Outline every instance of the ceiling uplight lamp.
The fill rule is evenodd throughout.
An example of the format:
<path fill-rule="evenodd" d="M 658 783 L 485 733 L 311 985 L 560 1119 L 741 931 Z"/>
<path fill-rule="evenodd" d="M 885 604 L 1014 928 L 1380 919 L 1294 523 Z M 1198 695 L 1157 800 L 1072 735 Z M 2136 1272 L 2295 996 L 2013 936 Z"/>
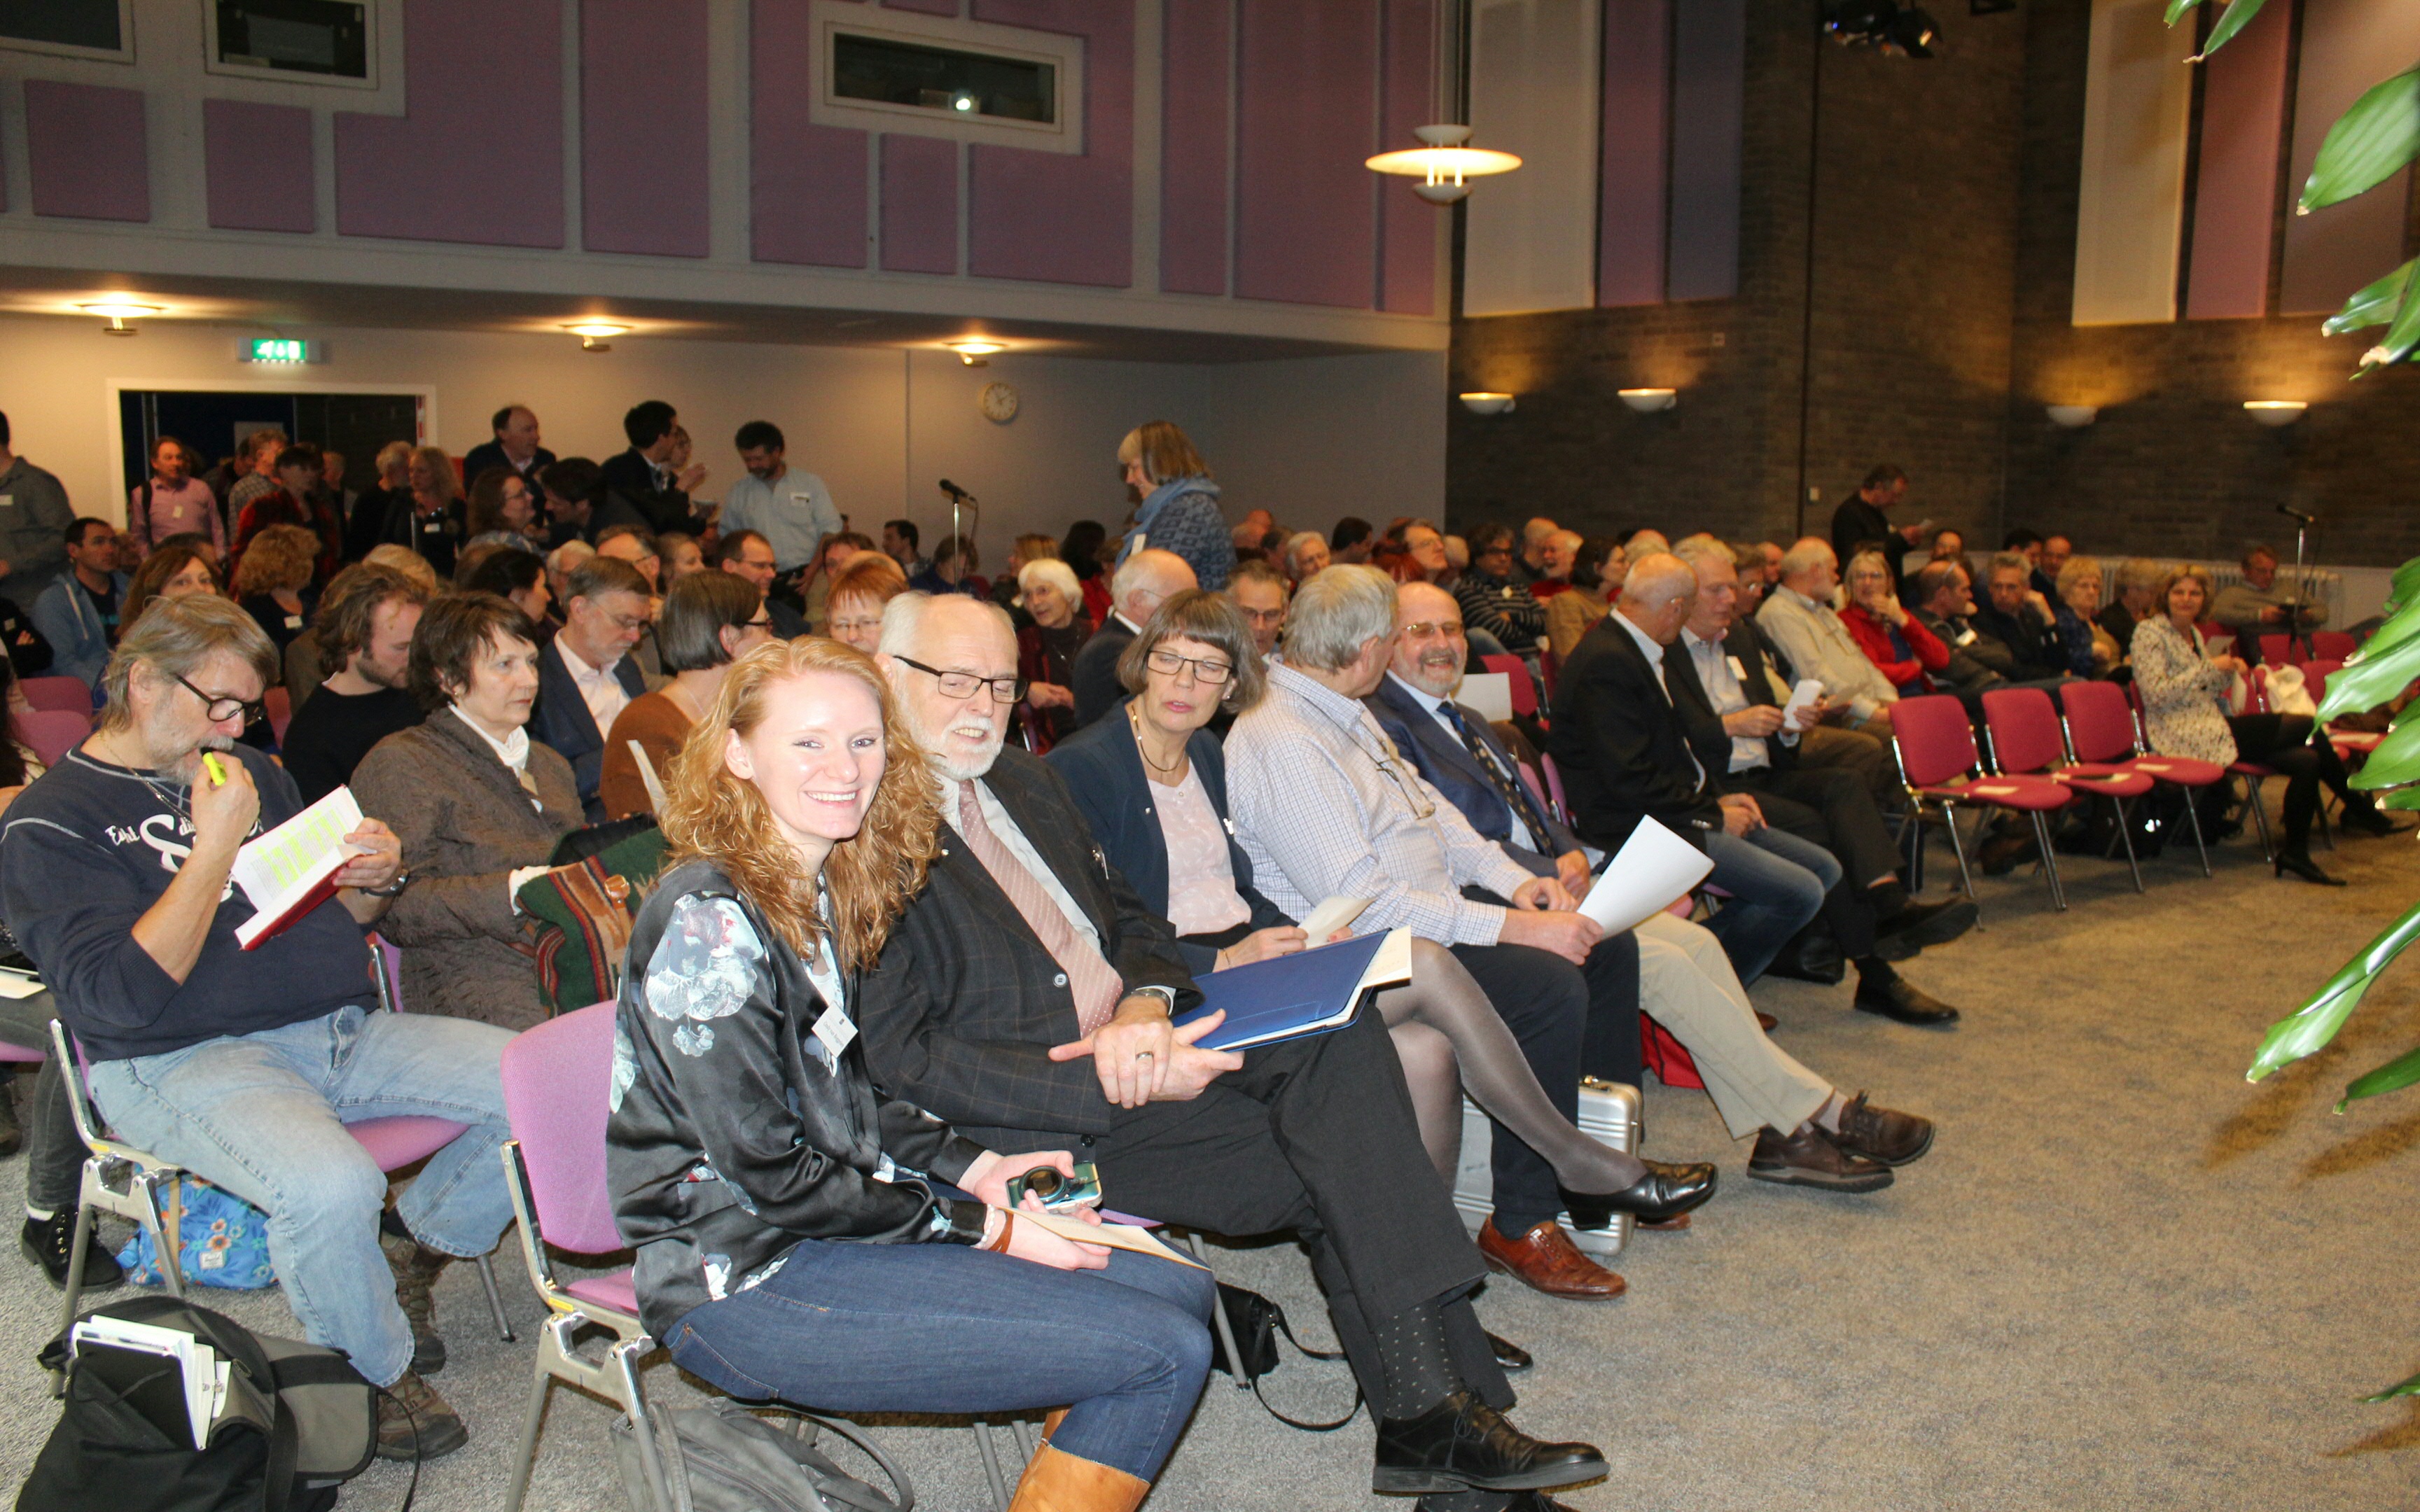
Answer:
<path fill-rule="evenodd" d="M 611 351 L 611 338 L 628 332 L 631 328 L 626 324 L 604 321 L 582 321 L 565 324 L 564 330 L 582 338 L 582 350 L 597 352 Z"/>
<path fill-rule="evenodd" d="M 1677 392 L 1669 388 L 1637 388 L 1618 390 L 1619 396 L 1624 404 L 1634 411 L 1644 414 L 1669 410 L 1677 405 Z"/>
<path fill-rule="evenodd" d="M 1378 154 L 1364 161 L 1367 168 L 1382 174 L 1422 178 L 1422 182 L 1412 186 L 1415 193 L 1433 204 L 1442 206 L 1461 200 L 1468 193 L 1467 178 L 1510 172 L 1522 166 L 1522 159 L 1511 153 L 1466 147 L 1472 131 L 1467 125 L 1446 124 L 1417 127 L 1413 133 L 1425 147 Z"/>
<path fill-rule="evenodd" d="M 1497 415 L 1512 410 L 1515 407 L 1515 396 L 1508 393 L 1481 391 L 1462 393 L 1457 396 L 1464 407 L 1474 414 L 1484 416 Z"/>
<path fill-rule="evenodd" d="M 1007 350 L 1006 344 L 986 339 L 969 339 L 947 343 L 947 348 L 959 355 L 964 365 L 971 367 L 987 365 L 987 357 Z"/>
<path fill-rule="evenodd" d="M 77 307 L 85 313 L 105 317 L 109 323 L 102 328 L 105 335 L 132 337 L 138 333 L 135 329 L 126 324 L 128 320 L 161 313 L 163 307 L 155 304 L 113 299 L 106 301 L 80 303 Z"/>
<path fill-rule="evenodd" d="M 2302 418 L 2307 408 L 2306 402 L 2288 400 L 2256 400 L 2244 402 L 2243 408 L 2257 423 L 2270 427 L 2281 427 L 2294 424 Z"/>
<path fill-rule="evenodd" d="M 2052 404 L 2045 407 L 2045 414 L 2052 424 L 2062 428 L 2082 428 L 2093 424 L 2097 419 L 2098 409 L 2097 406 L 2071 404 Z"/>

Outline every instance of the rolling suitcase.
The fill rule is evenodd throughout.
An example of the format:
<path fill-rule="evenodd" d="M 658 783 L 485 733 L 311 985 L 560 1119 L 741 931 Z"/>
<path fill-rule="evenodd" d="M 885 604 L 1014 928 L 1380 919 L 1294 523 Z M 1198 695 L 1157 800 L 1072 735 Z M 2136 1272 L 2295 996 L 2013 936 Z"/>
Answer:
<path fill-rule="evenodd" d="M 1466 1097 L 1463 1103 L 1463 1130 L 1460 1161 L 1453 1196 L 1466 1227 L 1475 1234 L 1493 1210 L 1491 1160 L 1493 1125 L 1485 1114 Z M 1638 1141 L 1639 1091 L 1635 1088 L 1588 1077 L 1580 1082 L 1578 1128 L 1608 1146 L 1635 1154 Z M 1621 1253 L 1634 1223 L 1628 1214 L 1616 1214 L 1609 1227 L 1592 1230 L 1575 1228 L 1567 1213 L 1558 1217 L 1581 1251 L 1599 1260 Z"/>

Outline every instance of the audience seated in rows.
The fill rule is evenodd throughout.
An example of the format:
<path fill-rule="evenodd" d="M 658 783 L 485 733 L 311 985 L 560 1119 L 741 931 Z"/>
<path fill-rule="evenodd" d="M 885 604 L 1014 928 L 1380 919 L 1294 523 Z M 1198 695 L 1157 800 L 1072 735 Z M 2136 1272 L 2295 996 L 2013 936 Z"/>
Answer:
<path fill-rule="evenodd" d="M 384 823 L 368 818 L 346 838 L 360 851 L 335 875 L 341 890 L 253 951 L 239 947 L 234 929 L 252 910 L 228 881 L 237 848 L 252 834 L 287 820 L 302 807 L 294 783 L 271 760 L 235 742 L 277 667 L 259 626 L 233 602 L 203 593 L 159 604 L 127 629 L 106 672 L 107 707 L 93 737 L 10 806 L 0 849 L 0 910 L 34 959 L 87 1057 L 92 1096 L 117 1134 L 267 1212 L 269 1255 L 309 1340 L 344 1350 L 363 1376 L 390 1393 L 380 1398 L 377 1450 L 389 1458 L 443 1455 L 467 1440 L 462 1422 L 422 1377 L 443 1363 L 442 1340 L 411 1322 L 443 1258 L 488 1254 L 511 1217 L 496 1150 L 507 1135 L 498 1070 L 504 1031 L 438 1013 L 376 1013 L 362 930 L 380 920 L 402 865 L 400 842 Z M 342 1120 L 414 1113 L 468 1124 L 468 1132 L 433 1156 L 396 1209 L 408 1234 L 381 1259 L 380 1230 L 389 1180 Z M 225 775 L 204 773 L 205 750 Z"/>
<path fill-rule="evenodd" d="M 1816 680 L 1835 717 L 1885 741 L 1890 738 L 1890 705 L 1898 701 L 1898 690 L 1864 653 L 1830 601 L 1839 585 L 1838 562 L 1833 548 L 1819 538 L 1806 537 L 1794 543 L 1781 558 L 1777 578 L 1765 594 L 1756 617 L 1766 637 L 1799 679 Z"/>
<path fill-rule="evenodd" d="M 1851 560 L 1846 576 L 1848 602 L 1839 609 L 1840 619 L 1862 652 L 1900 696 L 1914 696 L 1932 691 L 1929 674 L 1945 671 L 1949 662 L 1949 650 L 1900 604 L 1884 551 L 1864 548 Z"/>
<path fill-rule="evenodd" d="M 714 563 L 722 572 L 738 578 L 756 590 L 765 606 L 772 640 L 791 640 L 810 632 L 809 621 L 799 609 L 775 594 L 781 576 L 776 552 L 768 538 L 752 529 L 725 529 L 717 545 Z"/>
<path fill-rule="evenodd" d="M 487 547 L 507 547 L 529 552 L 543 553 L 547 532 L 544 520 L 541 486 L 501 463 L 471 474 L 472 482 L 465 505 L 464 553 Z"/>
<path fill-rule="evenodd" d="M 365 811 L 382 817 L 399 836 L 410 884 L 387 911 L 380 931 L 403 951 L 403 992 L 415 1011 L 443 1013 L 519 1031 L 542 1019 L 517 897 L 520 882 L 548 868 L 557 841 L 583 822 L 570 763 L 530 736 L 527 727 L 538 689 L 538 649 L 528 619 L 505 599 L 464 592 L 437 598 L 424 612 L 411 643 L 409 688 L 426 715 L 422 722 L 386 737 L 360 762 L 350 784 Z"/>
<path fill-rule="evenodd" d="M 2261 543 L 2249 547 L 2241 559 L 2241 578 L 2218 592 L 2206 611 L 2208 619 L 2236 635 L 2236 655 L 2249 664 L 2261 660 L 2260 637 L 2264 634 L 2305 632 L 2327 624 L 2325 604 L 2305 602 L 2301 585 L 2277 582 L 2279 558 L 2274 548 Z"/>
<path fill-rule="evenodd" d="M 1081 611 L 1081 589 L 1072 570 L 1063 561 L 1045 559 L 1029 562 L 1018 569 L 1017 584 L 1026 623 L 1016 630 L 1019 675 L 1027 684 L 1026 702 L 1036 718 L 1037 749 L 1047 749 L 1076 732 L 1075 667 L 1094 629 Z M 1264 562 L 1244 563 L 1230 586 L 1239 585 L 1244 567 L 1266 576 L 1273 572 Z"/>
<path fill-rule="evenodd" d="M 609 821 L 659 812 L 657 796 L 671 764 L 694 727 L 706 717 L 730 666 L 750 651 L 774 638 L 768 604 L 746 579 L 729 573 L 696 573 L 675 583 L 667 594 L 658 628 L 669 681 L 631 701 L 612 722 L 601 759 L 598 795 Z"/>
<path fill-rule="evenodd" d="M 230 594 L 259 624 L 278 652 L 281 668 L 286 649 L 302 633 L 318 594 L 314 574 L 319 538 L 311 530 L 296 525 L 271 525 L 254 536 L 235 569 Z"/>
<path fill-rule="evenodd" d="M 878 647 L 883 610 L 892 598 L 907 591 L 905 576 L 893 559 L 880 551 L 866 551 L 852 557 L 831 577 L 825 634 L 871 654 Z"/>
<path fill-rule="evenodd" d="M 1014 640 L 1005 616 L 985 602 L 905 594 L 886 610 L 882 650 L 908 732 L 931 762 L 931 803 L 958 841 L 943 844 L 861 989 L 863 1043 L 876 1082 L 994 1149 L 1083 1149 L 1121 1202 L 1165 1221 L 1234 1234 L 1294 1231 L 1307 1245 L 1339 1338 L 1378 1421 L 1374 1489 L 1400 1493 L 1544 1487 L 1595 1478 L 1607 1468 L 1593 1445 L 1533 1440 L 1501 1415 L 1512 1395 L 1468 1304 L 1482 1273 L 1451 1202 L 1425 1159 L 1393 1049 L 1376 1014 L 1332 1033 L 1237 1053 L 1202 1051 L 1192 1043 L 1216 1019 L 1173 1031 L 1170 1012 L 1191 1006 L 1197 990 L 1171 954 L 1171 931 L 1094 858 L 1063 781 L 1037 758 L 1001 747 L 1016 686 Z"/>
<path fill-rule="evenodd" d="M 625 706 L 646 691 L 644 675 L 630 653 L 647 628 L 650 600 L 647 582 L 628 562 L 598 554 L 573 569 L 566 584 L 566 623 L 539 655 L 536 705 L 529 719 L 533 736 L 571 764 L 578 802 L 588 823 L 606 817 L 599 791 L 604 736 Z"/>
<path fill-rule="evenodd" d="M 2032 584 L 2033 568 L 2024 556 L 2011 550 L 1994 554 L 1988 568 L 1985 597 L 1978 601 L 1969 622 L 1981 637 L 1988 659 L 2010 682 L 2049 682 L 2075 672 L 2069 645 L 2047 595 Z M 2007 665 L 2003 668 L 1998 654 L 1988 651 L 1994 644 L 2006 650 Z M 2089 672 L 2088 645 L 2085 671 Z"/>
<path fill-rule="evenodd" d="M 1545 630 L 1545 608 L 1530 594 L 1525 582 L 1514 577 L 1513 534 L 1508 526 L 1482 525 L 1471 537 L 1471 562 L 1453 588 L 1468 631 L 1488 637 L 1509 654 L 1526 656 L 1535 652 Z"/>
<path fill-rule="evenodd" d="M 281 744 L 281 760 L 306 805 L 349 782 L 362 759 L 389 735 L 421 723 L 424 712 L 409 687 L 411 659 L 418 626 L 431 596 L 427 588 L 394 568 L 364 562 L 341 571 L 322 597 L 313 627 L 318 656 L 334 669 L 294 713 Z"/>
<path fill-rule="evenodd" d="M 1265 659 L 1274 655 L 1285 621 L 1291 590 L 1288 579 L 1271 565 L 1244 563 L 1231 579 L 1225 594 L 1243 615 L 1250 630 L 1256 652 Z"/>
<path fill-rule="evenodd" d="M 1583 541 L 1576 549 L 1569 591 L 1553 596 L 1546 605 L 1545 634 L 1547 647 L 1558 659 L 1567 659 L 1588 629 L 1604 617 L 1628 571 L 1626 548 L 1609 536 Z"/>

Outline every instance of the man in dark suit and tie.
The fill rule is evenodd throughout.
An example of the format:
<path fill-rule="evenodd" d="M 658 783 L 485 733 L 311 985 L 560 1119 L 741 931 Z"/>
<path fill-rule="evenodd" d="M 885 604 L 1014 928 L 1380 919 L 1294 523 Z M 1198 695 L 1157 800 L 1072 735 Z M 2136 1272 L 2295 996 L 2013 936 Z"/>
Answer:
<path fill-rule="evenodd" d="M 637 405 L 626 413 L 623 425 L 631 449 L 607 459 L 602 465 L 604 485 L 644 517 L 650 530 L 659 535 L 673 531 L 702 536 L 707 522 L 704 517 L 693 513 L 687 486 L 696 479 L 673 473 L 668 462 L 676 446 L 677 413 L 669 403 L 650 400 Z"/>
<path fill-rule="evenodd" d="M 571 764 L 585 815 L 592 825 L 606 818 L 599 794 L 604 741 L 621 709 L 646 691 L 644 675 L 629 653 L 646 630 L 649 595 L 646 581 L 630 563 L 616 557 L 591 556 L 571 572 L 566 583 L 566 624 L 540 651 L 538 697 L 529 722 L 530 734 Z"/>
<path fill-rule="evenodd" d="M 985 600 L 911 594 L 892 602 L 881 648 L 902 715 L 932 763 L 941 850 L 856 998 L 870 1067 L 885 1088 L 985 1138 L 1021 1148 L 1068 1148 L 1097 1165 L 1108 1206 L 1225 1233 L 1296 1232 L 1306 1242 L 1346 1352 L 1379 1421 L 1374 1489 L 1431 1496 L 1427 1505 L 1476 1510 L 1508 1505 L 1504 1493 L 1576 1483 L 1606 1473 L 1594 1446 L 1531 1440 L 1500 1415 L 1513 1399 L 1466 1300 L 1484 1271 L 1422 1149 L 1400 1066 L 1374 1013 L 1335 1032 L 1233 1055 L 1195 1047 L 1207 1025 L 1174 1030 L 1170 1019 L 1198 999 L 1171 948 L 1172 933 L 1101 858 L 1059 775 L 1035 757 L 1001 748 L 1009 710 L 1022 693 L 1007 616 Z"/>
<path fill-rule="evenodd" d="M 1899 880 L 1899 851 L 1865 784 L 1844 767 L 1801 767 L 1795 747 L 1821 717 L 1820 704 L 1785 717 L 1766 678 L 1749 673 L 1760 653 L 1749 627 L 1734 622 L 1738 579 L 1730 548 L 1712 540 L 1683 542 L 1675 554 L 1691 568 L 1699 588 L 1694 609 L 1665 659 L 1666 677 L 1697 759 L 1733 790 L 1754 793 L 1767 823 L 1827 850 L 1841 865 L 1842 876 L 1826 891 L 1823 918 L 1859 977 L 1855 1006 L 1910 1024 L 1947 1024 L 1959 1013 L 1905 982 L 1888 964 L 1960 935 L 1975 922 L 1975 905 L 1963 900 L 1915 904 Z"/>
<path fill-rule="evenodd" d="M 1112 611 L 1108 621 L 1079 650 L 1071 670 L 1077 728 L 1084 727 L 1121 705 L 1127 695 L 1117 671 L 1120 656 L 1161 602 L 1173 594 L 1199 586 L 1193 569 L 1182 557 L 1155 548 L 1130 554 L 1115 570 L 1110 582 Z"/>
<path fill-rule="evenodd" d="M 506 467 L 525 481 L 535 498 L 540 496 L 540 471 L 557 460 L 556 455 L 540 445 L 539 420 L 527 406 L 514 404 L 498 409 L 491 418 L 492 440 L 473 448 L 464 460 L 462 476 L 466 484 L 473 483 L 488 468 Z"/>

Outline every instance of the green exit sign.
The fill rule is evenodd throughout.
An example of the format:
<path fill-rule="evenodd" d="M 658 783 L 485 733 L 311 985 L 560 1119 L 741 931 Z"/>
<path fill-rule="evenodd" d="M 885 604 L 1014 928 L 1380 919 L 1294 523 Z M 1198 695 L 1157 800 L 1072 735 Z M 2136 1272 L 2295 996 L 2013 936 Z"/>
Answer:
<path fill-rule="evenodd" d="M 246 342 L 242 355 L 244 362 L 259 363 L 302 363 L 311 361 L 316 354 L 311 349 L 312 344 L 304 340 L 289 338 L 253 338 Z"/>

